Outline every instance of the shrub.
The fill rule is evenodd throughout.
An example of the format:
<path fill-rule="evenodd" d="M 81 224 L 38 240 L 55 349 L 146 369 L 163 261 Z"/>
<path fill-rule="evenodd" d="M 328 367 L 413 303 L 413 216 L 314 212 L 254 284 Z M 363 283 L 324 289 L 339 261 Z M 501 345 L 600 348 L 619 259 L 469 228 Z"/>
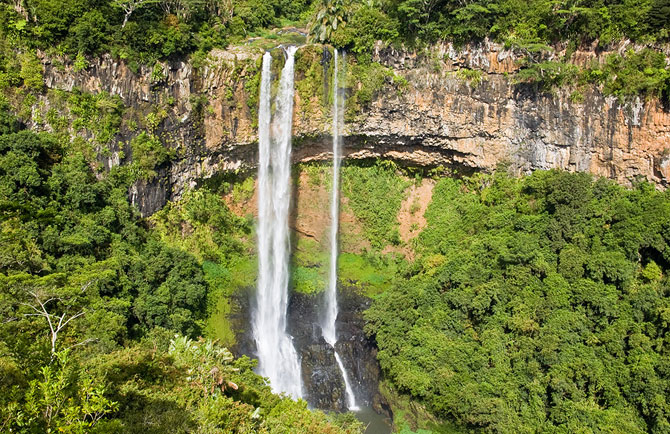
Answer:
<path fill-rule="evenodd" d="M 140 177 L 146 179 L 153 179 L 156 175 L 155 169 L 160 165 L 168 161 L 171 157 L 173 152 L 164 146 L 158 137 L 143 132 L 131 140 L 132 160 L 134 164 L 139 170 Z"/>

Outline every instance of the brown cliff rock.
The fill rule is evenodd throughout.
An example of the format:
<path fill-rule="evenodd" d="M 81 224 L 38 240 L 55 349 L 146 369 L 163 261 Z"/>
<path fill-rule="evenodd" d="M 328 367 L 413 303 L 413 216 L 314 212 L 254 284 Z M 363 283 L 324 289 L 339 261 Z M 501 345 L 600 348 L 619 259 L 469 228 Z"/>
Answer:
<path fill-rule="evenodd" d="M 558 89 L 554 95 L 538 93 L 530 85 L 514 85 L 509 77 L 518 67 L 518 55 L 495 44 L 487 42 L 458 49 L 445 43 L 420 52 L 399 51 L 379 46 L 373 57 L 408 82 L 403 88 L 389 82 L 376 92 L 372 100 L 348 116 L 343 154 L 349 158 L 391 157 L 412 165 L 432 166 L 445 165 L 467 172 L 481 170 L 490 171 L 503 161 L 520 174 L 539 169 L 559 168 L 574 171 L 587 171 L 626 183 L 637 177 L 645 178 L 664 188 L 670 180 L 670 115 L 658 101 L 638 99 L 626 102 L 603 96 L 598 89 L 589 89 L 580 103 L 572 102 L 569 89 Z M 178 156 L 160 170 L 164 179 L 138 183 L 131 193 L 136 198 L 143 196 L 156 200 L 137 200 L 144 215 L 150 214 L 200 180 L 224 171 L 253 168 L 256 163 L 256 112 L 261 50 L 239 46 L 228 50 L 214 50 L 205 65 L 197 69 L 184 61 L 163 64 L 164 76 L 157 81 L 150 68 L 143 67 L 135 74 L 124 64 L 104 55 L 85 70 L 76 72 L 70 64 L 57 68 L 44 59 L 46 88 L 68 90 L 76 87 L 87 92 L 105 91 L 120 96 L 133 113 L 144 113 L 169 98 L 174 101 L 160 127 L 161 133 L 170 135 Z M 328 103 L 329 75 L 332 71 L 330 51 L 318 46 L 304 46 L 297 53 L 296 86 L 294 120 L 294 161 L 330 159 L 330 109 Z M 123 128 L 111 155 L 104 164 L 108 167 L 121 162 L 115 157 L 135 133 Z M 482 81 L 476 85 L 459 78 L 455 71 L 461 68 L 482 70 Z M 575 63 L 584 64 L 597 56 L 586 52 L 577 52 L 572 56 Z M 281 62 L 282 50 L 273 50 L 273 56 Z M 362 85 L 350 83 L 349 95 Z M 319 89 L 311 80 L 320 73 Z"/>

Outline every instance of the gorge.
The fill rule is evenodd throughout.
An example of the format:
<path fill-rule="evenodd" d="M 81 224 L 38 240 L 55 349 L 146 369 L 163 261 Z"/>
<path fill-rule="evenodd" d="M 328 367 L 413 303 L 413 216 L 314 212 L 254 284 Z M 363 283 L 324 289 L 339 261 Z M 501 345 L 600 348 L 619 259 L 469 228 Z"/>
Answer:
<path fill-rule="evenodd" d="M 80 59 L 51 50 L 16 56 L 20 78 L 0 100 L 0 223 L 4 252 L 0 253 L 0 378 L 11 386 L 0 397 L 0 426 L 18 427 L 55 378 L 79 383 L 69 403 L 100 403 L 103 432 L 364 432 L 442 432 L 663 431 L 669 425 L 667 348 L 670 253 L 670 115 L 664 95 L 615 95 L 605 82 L 560 82 L 549 68 L 580 68 L 597 78 L 613 54 L 645 53 L 646 47 L 624 40 L 603 47 L 557 45 L 536 55 L 526 47 L 482 38 L 466 43 L 438 42 L 422 45 L 373 43 L 369 51 L 308 41 L 302 28 L 285 27 L 189 57 L 166 56 L 145 65 L 105 54 Z M 70 327 L 49 335 L 50 308 Z M 33 429 L 34 433 L 51 423 L 35 412 Z M 0 85 L 16 81 L 0 64 Z M 548 82 L 527 76 L 538 64 Z M 39 71 L 39 86 L 30 84 L 30 71 Z M 668 48 L 659 44 L 667 68 Z"/>

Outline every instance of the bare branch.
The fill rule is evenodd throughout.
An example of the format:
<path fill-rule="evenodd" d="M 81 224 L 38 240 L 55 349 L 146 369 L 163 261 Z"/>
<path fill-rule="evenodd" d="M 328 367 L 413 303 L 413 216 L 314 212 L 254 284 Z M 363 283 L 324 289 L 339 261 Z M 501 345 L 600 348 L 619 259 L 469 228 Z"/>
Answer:
<path fill-rule="evenodd" d="M 70 346 L 65 349 L 67 350 L 80 346 L 85 345 L 92 342 L 98 341 L 98 339 L 96 338 L 87 338 L 85 340 Z"/>
<path fill-rule="evenodd" d="M 125 13 L 124 19 L 121 29 L 125 28 L 129 18 L 134 11 L 145 5 L 152 3 L 156 3 L 158 0 L 113 0 L 112 4 L 122 9 Z"/>
<path fill-rule="evenodd" d="M 58 314 L 49 312 L 48 305 L 54 301 L 63 301 L 62 298 L 52 296 L 43 302 L 42 297 L 47 295 L 42 295 L 35 291 L 26 291 L 35 301 L 35 303 L 19 303 L 22 305 L 30 307 L 35 313 L 25 313 L 24 317 L 33 316 L 43 317 L 46 321 L 49 328 L 49 332 L 51 345 L 51 357 L 53 361 L 56 354 L 56 350 L 59 333 L 72 321 L 82 316 L 86 313 L 83 309 L 72 315 L 68 315 L 70 307 L 68 305 L 62 313 Z M 80 293 L 88 289 L 94 281 L 93 279 L 82 286 Z M 90 342 L 93 339 L 88 339 L 80 343 L 73 345 L 71 348 Z"/>
<path fill-rule="evenodd" d="M 63 328 L 72 320 L 81 316 L 85 314 L 85 313 L 83 310 L 78 313 L 72 316 L 62 324 L 63 325 L 59 327 L 59 330 Z"/>

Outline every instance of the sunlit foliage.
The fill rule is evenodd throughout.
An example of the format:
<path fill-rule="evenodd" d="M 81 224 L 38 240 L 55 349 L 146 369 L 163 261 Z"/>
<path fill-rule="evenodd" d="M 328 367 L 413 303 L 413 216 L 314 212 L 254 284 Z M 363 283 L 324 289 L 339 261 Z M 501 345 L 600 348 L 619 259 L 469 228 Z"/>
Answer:
<path fill-rule="evenodd" d="M 467 428 L 483 428 L 489 432 L 665 432 L 669 426 L 668 311 L 670 304 L 670 196 L 643 182 L 629 190 L 604 179 L 594 180 L 590 175 L 542 171 L 516 181 L 500 171 L 495 175 L 462 180 L 442 179 L 435 188 L 433 200 L 426 214 L 428 226 L 418 239 L 417 248 L 423 255 L 402 283 L 380 296 L 367 313 L 368 329 L 379 345 L 379 361 L 396 388 L 427 404 L 432 411 Z"/>

